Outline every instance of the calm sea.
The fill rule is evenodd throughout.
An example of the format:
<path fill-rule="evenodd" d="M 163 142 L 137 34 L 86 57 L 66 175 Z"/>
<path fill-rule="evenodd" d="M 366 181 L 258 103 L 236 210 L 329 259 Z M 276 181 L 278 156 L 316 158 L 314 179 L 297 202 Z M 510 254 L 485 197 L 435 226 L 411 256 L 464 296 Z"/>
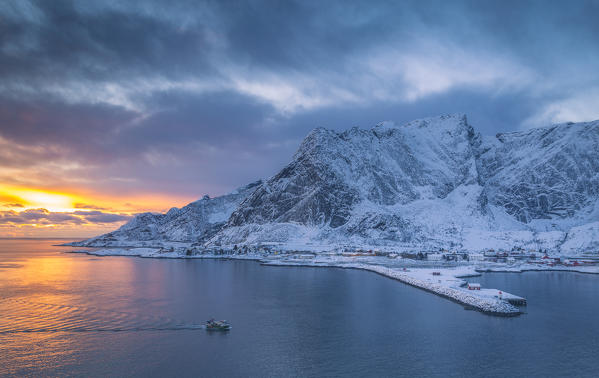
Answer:
<path fill-rule="evenodd" d="M 142 259 L 127 257 L 97 257 L 63 252 L 69 248 L 52 246 L 65 240 L 0 240 L 0 374 L 20 376 L 148 376 L 171 377 L 192 376 L 215 377 L 349 376 L 528 377 L 599 377 L 599 276 L 569 273 L 486 274 L 476 279 L 486 286 L 493 286 L 528 298 L 527 314 L 514 318 L 503 318 L 484 315 L 434 295 L 369 272 L 342 269 L 267 267 L 247 261 Z M 228 333 L 211 333 L 193 327 L 211 317 L 230 320 L 234 328 Z"/>

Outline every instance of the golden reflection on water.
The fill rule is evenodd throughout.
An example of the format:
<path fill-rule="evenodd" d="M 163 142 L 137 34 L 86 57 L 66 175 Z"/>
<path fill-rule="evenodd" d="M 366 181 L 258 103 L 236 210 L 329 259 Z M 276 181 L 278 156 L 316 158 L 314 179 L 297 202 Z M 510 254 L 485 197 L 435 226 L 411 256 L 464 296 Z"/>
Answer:
<path fill-rule="evenodd" d="M 111 348 L 123 348 L 125 354 L 132 341 L 141 337 L 131 338 L 131 331 L 198 330 L 196 325 L 152 313 L 150 309 L 161 306 L 164 298 L 164 271 L 156 268 L 140 269 L 140 261 L 132 258 L 100 258 L 83 254 L 62 253 L 70 249 L 52 245 L 65 243 L 65 240 L 16 240 L 0 239 L 0 376 L 8 375 L 23 376 L 32 371 L 49 371 L 67 374 L 84 359 L 88 365 L 94 363 L 81 352 L 103 354 L 107 339 L 118 340 Z M 107 367 L 97 366 L 99 372 Z"/>
<path fill-rule="evenodd" d="M 57 365 L 74 364 L 74 352 L 77 347 L 72 339 L 56 333 L 20 333 L 17 338 L 11 333 L 4 334 L 0 333 L 0 354 L 3 356 L 10 356 L 10 360 L 0 368 L 0 375 L 20 375 L 19 372 L 23 371 L 39 369 L 41 367 L 49 369 L 54 369 Z"/>
<path fill-rule="evenodd" d="M 135 275 L 132 259 L 98 259 L 87 255 L 58 253 L 69 249 L 51 245 L 65 242 L 64 240 L 54 241 L 0 240 L 0 375 L 19 373 L 33 367 L 51 368 L 75 363 L 75 352 L 82 349 L 78 343 L 87 342 L 89 338 L 72 338 L 72 332 L 101 331 L 113 331 L 173 325 L 163 319 L 141 314 L 120 312 L 121 308 L 131 308 L 130 300 L 134 289 L 131 282 Z M 113 283 L 108 291 L 101 284 L 108 281 Z"/>
<path fill-rule="evenodd" d="M 117 258 L 103 259 L 81 254 L 64 254 L 55 252 L 65 251 L 65 247 L 47 247 L 30 249 L 40 244 L 24 243 L 20 245 L 0 240 L 0 265 L 0 287 L 0 333 L 79 331 L 114 331 L 136 329 L 159 329 L 185 327 L 184 323 L 172 319 L 156 317 L 151 314 L 133 312 L 138 307 L 133 301 L 143 298 L 159 298 L 164 296 L 164 272 L 160 269 L 135 269 L 135 260 L 130 258 Z"/>
<path fill-rule="evenodd" d="M 130 293 L 133 288 L 130 284 L 133 273 L 133 263 L 128 259 L 117 259 L 101 262 L 105 265 L 102 269 L 98 269 L 98 262 L 88 256 L 72 255 L 68 259 L 63 255 L 46 255 L 46 251 L 35 253 L 30 257 L 25 257 L 12 268 L 0 269 L 1 274 L 0 285 L 3 298 L 11 297 L 59 305 L 79 305 L 88 301 L 88 296 L 92 295 L 95 297 L 105 295 L 97 283 L 105 279 L 119 282 L 117 293 L 110 293 L 112 297 L 124 296 Z M 71 289 L 78 285 L 87 289 L 75 295 Z M 65 247 L 53 247 L 52 249 L 64 251 Z"/>

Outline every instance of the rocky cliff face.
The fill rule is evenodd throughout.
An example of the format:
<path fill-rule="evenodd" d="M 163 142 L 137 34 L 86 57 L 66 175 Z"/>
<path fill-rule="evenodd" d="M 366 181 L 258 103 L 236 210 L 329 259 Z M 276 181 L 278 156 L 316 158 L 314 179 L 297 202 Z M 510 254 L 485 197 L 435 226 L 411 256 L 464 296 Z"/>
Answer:
<path fill-rule="evenodd" d="M 248 239 L 254 242 L 263 242 L 270 238 L 277 242 L 310 240 L 386 244 L 390 242 L 420 242 L 425 238 L 422 222 L 417 220 L 418 209 L 431 206 L 431 201 L 444 201 L 456 188 L 476 186 L 478 178 L 476 156 L 481 140 L 463 115 L 453 115 L 415 121 L 401 126 L 388 122 L 382 123 L 369 130 L 354 128 L 341 133 L 323 129 L 316 129 L 308 135 L 289 164 L 250 195 L 232 215 L 225 228 L 211 240 L 214 244 L 241 243 Z M 475 207 L 467 211 L 479 214 L 484 211 L 478 190 L 470 188 L 467 194 L 472 197 Z"/>
<path fill-rule="evenodd" d="M 353 129 L 340 133 L 320 128 L 311 132 L 301 145 L 290 164 L 256 190 L 232 216 L 227 225 L 239 226 L 249 223 L 259 224 L 288 222 L 314 226 L 342 227 L 352 219 L 352 211 L 358 204 L 366 202 L 379 206 L 390 206 L 409 203 L 422 198 L 444 198 L 459 185 L 476 182 L 477 176 L 474 155 L 480 140 L 463 116 L 448 116 L 435 119 L 417 121 L 401 127 L 387 123 L 381 124 L 370 130 Z"/>
<path fill-rule="evenodd" d="M 581 251 L 598 244 L 596 225 L 599 220 L 599 122 L 559 125 L 522 132 L 499 134 L 493 138 L 482 138 L 467 121 L 465 115 L 449 115 L 414 121 L 404 125 L 384 122 L 369 130 L 353 128 L 341 133 L 320 128 L 311 132 L 302 143 L 290 163 L 267 181 L 252 184 L 232 194 L 214 199 L 201 200 L 163 215 L 142 215 L 112 234 L 113 238 L 148 240 L 156 239 L 201 242 L 208 246 L 231 246 L 235 244 L 281 243 L 289 247 L 307 245 L 347 245 L 392 246 L 410 248 L 434 248 L 477 249 L 486 247 L 509 248 L 516 246 L 539 248 L 563 248 L 572 251 Z"/>
<path fill-rule="evenodd" d="M 581 211 L 595 204 L 599 195 L 599 121 L 588 123 L 564 124 L 517 133 L 500 134 L 485 147 L 478 162 L 481 179 L 485 184 L 486 194 L 491 203 L 504 208 L 506 212 L 522 223 L 528 223 L 539 220 L 560 220 L 582 216 Z"/>

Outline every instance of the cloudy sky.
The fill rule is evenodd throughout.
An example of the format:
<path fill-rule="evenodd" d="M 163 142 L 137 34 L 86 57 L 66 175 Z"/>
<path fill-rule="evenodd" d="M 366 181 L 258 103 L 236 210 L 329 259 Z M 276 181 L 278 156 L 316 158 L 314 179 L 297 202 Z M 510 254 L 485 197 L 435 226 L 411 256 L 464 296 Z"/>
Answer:
<path fill-rule="evenodd" d="M 0 2 L 0 236 L 85 236 L 115 228 L 137 211 L 161 211 L 183 205 L 206 194 L 220 195 L 248 182 L 272 175 L 289 160 L 303 137 L 316 126 L 342 130 L 354 126 L 368 128 L 383 120 L 405 121 L 447 113 L 466 112 L 472 125 L 484 134 L 519 130 L 561 122 L 599 119 L 599 1 L 307 1 L 41 1 L 12 0 Z"/>

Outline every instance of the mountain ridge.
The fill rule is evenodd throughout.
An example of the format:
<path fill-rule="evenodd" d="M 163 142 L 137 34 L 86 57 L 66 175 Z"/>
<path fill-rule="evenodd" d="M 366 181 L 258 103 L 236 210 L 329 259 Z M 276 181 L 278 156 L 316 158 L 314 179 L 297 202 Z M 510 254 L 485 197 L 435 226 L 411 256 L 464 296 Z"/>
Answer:
<path fill-rule="evenodd" d="M 430 249 L 443 248 L 471 250 L 520 246 L 568 251 L 574 253 L 599 246 L 599 127 L 599 121 L 580 123 L 565 123 L 524 131 L 498 134 L 494 137 L 482 137 L 468 122 L 464 113 L 415 120 L 401 125 L 386 120 L 369 129 L 351 128 L 341 132 L 320 128 L 312 130 L 302 142 L 289 163 L 269 179 L 248 185 L 232 196 L 227 195 L 204 201 L 226 201 L 228 208 L 202 205 L 202 221 L 194 223 L 195 211 L 183 218 L 175 208 L 158 218 L 142 214 L 116 231 L 79 244 L 98 245 L 111 239 L 135 241 L 142 235 L 144 240 L 193 242 L 204 247 L 230 247 L 237 244 L 253 245 L 273 242 L 288 247 L 308 244 L 371 246 Z M 221 217 L 218 222 L 205 221 L 217 208 Z M 193 223 L 196 227 L 186 227 L 183 220 Z M 150 231 L 140 234 L 140 226 Z"/>

